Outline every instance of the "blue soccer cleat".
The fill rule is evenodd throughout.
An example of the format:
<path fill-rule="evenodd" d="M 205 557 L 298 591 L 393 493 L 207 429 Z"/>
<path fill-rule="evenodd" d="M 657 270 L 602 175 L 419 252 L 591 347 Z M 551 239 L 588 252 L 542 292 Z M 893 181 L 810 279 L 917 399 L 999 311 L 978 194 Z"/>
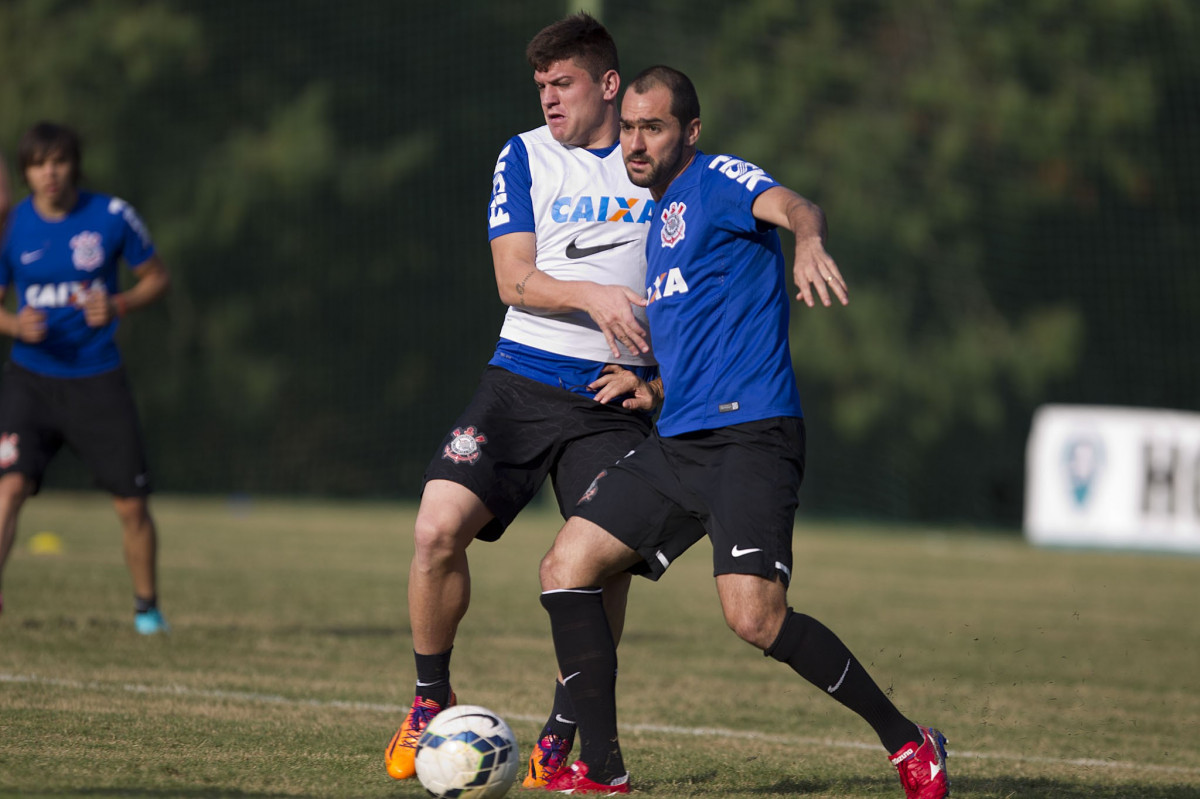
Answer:
<path fill-rule="evenodd" d="M 152 608 L 146 611 L 135 613 L 135 627 L 138 633 L 144 635 L 148 635 L 165 634 L 169 632 L 169 626 L 160 611 L 156 608 Z"/>

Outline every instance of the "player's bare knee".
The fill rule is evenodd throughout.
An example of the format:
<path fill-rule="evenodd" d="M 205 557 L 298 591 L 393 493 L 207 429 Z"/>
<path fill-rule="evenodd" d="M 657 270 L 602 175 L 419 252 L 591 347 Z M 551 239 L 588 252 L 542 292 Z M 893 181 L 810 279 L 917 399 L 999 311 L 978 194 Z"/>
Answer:
<path fill-rule="evenodd" d="M 542 591 L 554 590 L 571 587 L 563 582 L 560 570 L 561 561 L 557 556 L 557 548 L 552 546 L 550 550 L 543 558 L 539 566 L 539 578 Z"/>
<path fill-rule="evenodd" d="M 149 527 L 149 514 L 147 500 L 143 497 L 125 497 L 113 495 L 113 504 L 116 514 L 126 529 L 140 529 Z"/>
<path fill-rule="evenodd" d="M 19 509 L 21 505 L 29 495 L 30 490 L 28 478 L 19 473 L 11 473 L 0 477 L 0 510 L 6 511 Z"/>
<path fill-rule="evenodd" d="M 733 608 L 725 610 L 725 616 L 727 624 L 738 637 L 756 647 L 764 650 L 770 646 L 778 632 L 778 624 L 773 624 L 770 618 L 749 608 Z"/>
<path fill-rule="evenodd" d="M 417 559 L 433 563 L 450 561 L 466 546 L 460 544 L 460 525 L 457 520 L 447 516 L 420 513 L 414 525 L 414 542 Z"/>

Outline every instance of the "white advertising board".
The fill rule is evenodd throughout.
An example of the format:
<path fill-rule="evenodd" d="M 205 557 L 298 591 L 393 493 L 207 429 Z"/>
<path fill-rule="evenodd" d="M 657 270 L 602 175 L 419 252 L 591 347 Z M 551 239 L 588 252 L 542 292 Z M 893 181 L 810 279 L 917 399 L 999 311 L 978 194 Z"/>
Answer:
<path fill-rule="evenodd" d="M 1177 411 L 1097 406 L 1045 405 L 1035 413 L 1026 454 L 1025 534 L 1031 542 L 1042 545 L 1139 549 L 1200 553 L 1200 414 Z"/>

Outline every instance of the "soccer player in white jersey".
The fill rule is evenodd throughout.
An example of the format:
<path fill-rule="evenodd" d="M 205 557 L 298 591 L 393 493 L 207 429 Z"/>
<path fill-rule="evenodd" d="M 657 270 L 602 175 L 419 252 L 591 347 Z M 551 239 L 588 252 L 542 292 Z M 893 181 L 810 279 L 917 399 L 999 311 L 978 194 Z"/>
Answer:
<path fill-rule="evenodd" d="M 621 143 L 631 180 L 651 189 L 658 208 L 648 236 L 647 314 L 661 368 L 663 403 L 653 436 L 600 472 L 541 564 L 542 602 L 550 616 L 556 654 L 574 700 L 581 744 L 579 759 L 546 786 L 550 790 L 576 794 L 628 794 L 630 787 L 618 739 L 615 700 L 616 648 L 602 609 L 608 577 L 632 569 L 656 580 L 681 553 L 706 534 L 712 542 L 717 591 L 728 626 L 745 641 L 780 662 L 860 716 L 872 727 L 897 768 L 908 799 L 941 799 L 949 794 L 944 735 L 905 718 L 842 641 L 820 622 L 787 606 L 787 590 L 792 574 L 792 533 L 805 461 L 805 430 L 788 341 L 789 300 L 778 226 L 788 229 L 796 239 L 792 277 L 806 306 L 849 301 L 842 274 L 824 248 L 825 226 L 822 211 L 746 160 L 726 155 L 710 156 L 695 149 L 700 130 L 700 104 L 691 81 L 675 69 L 653 66 L 633 80 L 622 101 Z"/>
<path fill-rule="evenodd" d="M 495 351 L 470 402 L 450 428 L 427 469 L 415 530 L 415 553 L 410 566 L 408 597 L 416 671 L 414 703 L 385 751 L 386 770 L 396 780 L 414 776 L 415 743 L 433 715 L 456 702 L 450 679 L 450 659 L 457 628 L 468 608 L 470 589 L 467 548 L 475 540 L 496 541 L 549 477 L 565 518 L 599 469 L 629 451 L 651 432 L 650 414 L 629 407 L 657 376 L 644 316 L 645 237 L 654 208 L 649 191 L 630 183 L 620 153 L 617 102 L 620 81 L 616 46 L 605 27 L 582 12 L 547 26 L 530 41 L 527 53 L 546 125 L 511 138 L 502 149 L 494 171 L 487 223 L 499 296 L 509 306 Z M 554 704 L 531 757 L 525 787 L 541 787 L 564 767 L 575 736 L 574 714 L 567 691 L 556 681 Z M 620 637 L 630 576 L 618 574 L 606 583 L 607 611 L 614 637 Z"/>
<path fill-rule="evenodd" d="M 0 385 L 0 571 L 4 566 L 16 537 L 18 515 L 26 499 L 38 492 L 45 469 L 64 443 L 73 449 L 111 496 L 123 529 L 124 555 L 133 580 L 136 630 L 143 634 L 165 633 L 168 627 L 157 605 L 157 531 L 147 505 L 151 486 L 137 411 L 115 339 L 120 317 L 159 300 L 168 289 L 169 276 L 137 212 L 121 199 L 80 188 L 81 148 L 77 133 L 64 126 L 44 121 L 28 129 L 18 147 L 20 171 L 32 194 L 13 209 L 0 249 L 0 301 L 11 287 L 17 295 L 16 314 L 0 308 L 0 332 L 15 339 Z M 127 263 L 134 285 L 119 291 L 120 261 Z"/>

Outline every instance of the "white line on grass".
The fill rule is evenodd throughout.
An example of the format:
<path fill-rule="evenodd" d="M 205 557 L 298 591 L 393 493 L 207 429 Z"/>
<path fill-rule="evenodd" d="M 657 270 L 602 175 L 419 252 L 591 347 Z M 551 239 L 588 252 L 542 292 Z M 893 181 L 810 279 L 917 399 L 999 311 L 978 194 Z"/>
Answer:
<path fill-rule="evenodd" d="M 262 693 L 190 688 L 183 686 L 159 686 L 81 681 L 0 672 L 0 683 L 31 684 L 90 691 L 122 691 L 131 693 L 169 695 L 191 698 L 216 699 L 307 707 L 343 709 L 397 715 L 407 714 L 409 706 L 400 705 L 338 700 L 299 699 Z M 671 734 L 684 736 L 726 738 L 793 745 L 815 745 L 838 749 L 879 750 L 878 744 L 805 737 L 775 735 L 762 732 L 647 724 L 622 724 L 622 729 L 629 732 Z M 1086 758 L 1058 758 L 1017 754 L 964 751 L 953 749 L 950 754 L 955 758 L 1011 761 L 1092 768 L 1114 768 L 1162 773 L 1200 774 L 1200 768 L 1172 766 Z M 505 718 L 524 722 L 537 723 L 544 721 L 544 717 L 510 713 L 500 713 Z"/>

